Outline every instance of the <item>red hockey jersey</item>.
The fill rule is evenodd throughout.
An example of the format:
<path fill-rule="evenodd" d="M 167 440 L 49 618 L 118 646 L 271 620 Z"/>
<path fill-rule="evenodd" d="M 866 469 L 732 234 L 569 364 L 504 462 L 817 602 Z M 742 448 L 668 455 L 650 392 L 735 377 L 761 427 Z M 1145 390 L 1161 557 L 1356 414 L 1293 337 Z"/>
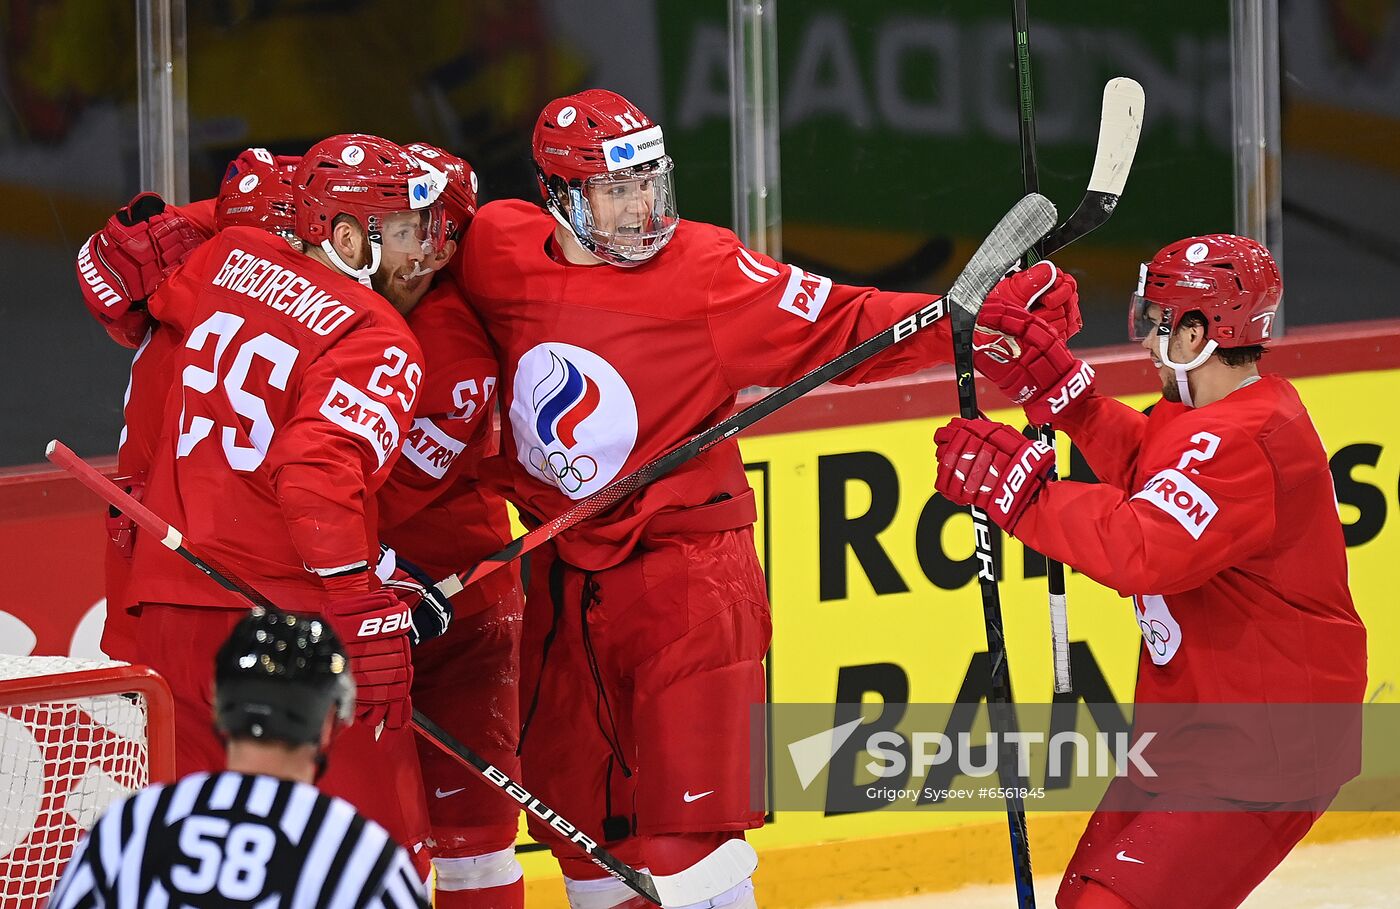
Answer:
<path fill-rule="evenodd" d="M 1139 704 L 1359 704 L 1367 679 L 1366 633 L 1348 590 L 1345 545 L 1325 449 L 1294 387 L 1279 377 L 1266 377 L 1195 410 L 1163 399 L 1146 416 L 1112 399 L 1094 394 L 1056 422 L 1078 445 L 1102 483 L 1056 482 L 1043 490 L 1016 527 L 1017 538 L 1133 599 L 1143 639 L 1136 693 Z M 1259 710 L 1240 712 L 1239 743 L 1257 762 L 1272 754 L 1274 769 L 1302 766 L 1335 786 L 1356 772 L 1356 752 L 1303 740 L 1258 742 Z M 1210 742 L 1224 741 L 1216 728 Z M 1318 712 L 1316 722 L 1333 722 Z"/>
<path fill-rule="evenodd" d="M 117 448 L 117 477 L 129 478 L 141 495 L 163 419 L 166 399 L 173 383 L 172 356 L 183 340 L 173 328 L 156 323 L 133 356 L 129 378 L 123 400 L 123 424 Z M 110 540 L 105 560 L 105 587 L 108 609 L 102 644 L 104 652 L 115 658 L 128 659 L 130 629 L 123 617 L 124 610 L 135 604 L 126 593 L 131 563 L 130 545 L 135 524 L 129 524 L 122 541 Z M 213 235 L 215 200 L 205 200 L 167 209 L 179 213 L 207 238 Z"/>
<path fill-rule="evenodd" d="M 450 274 L 440 273 L 428 293 L 406 318 L 422 348 L 426 369 L 415 420 L 404 437 L 403 452 L 378 495 L 380 539 L 437 580 L 463 569 L 503 547 L 510 539 L 510 527 L 504 501 L 477 480 L 481 460 L 497 452 L 494 409 L 499 368 L 481 323 Z M 469 599 L 461 596 L 455 601 L 460 609 Z"/>
<path fill-rule="evenodd" d="M 235 569 L 291 609 L 315 610 L 324 604 L 327 593 L 319 575 L 370 563 L 377 554 L 373 495 L 390 471 L 410 424 L 422 375 L 422 356 L 402 317 L 380 295 L 292 250 L 277 236 L 249 228 L 230 228 L 196 250 L 149 301 L 150 313 L 185 339 L 172 361 L 179 384 L 167 398 L 160 437 L 153 452 L 146 503 L 184 531 L 200 552 Z M 145 602 L 240 606 L 241 602 L 197 573 L 154 540 L 138 534 L 130 597 Z"/>
<path fill-rule="evenodd" d="M 160 326 L 158 322 L 133 357 L 132 368 L 123 403 L 123 427 L 118 445 L 117 471 L 120 476 L 143 477 L 151 461 L 151 454 L 159 434 L 165 401 L 173 380 L 173 367 L 170 362 L 172 353 L 182 339 L 173 328 Z M 182 215 L 207 239 L 215 234 L 214 216 L 215 200 L 202 200 L 183 206 L 172 206 L 168 210 Z"/>
<path fill-rule="evenodd" d="M 845 286 L 746 249 L 729 230 L 683 220 L 669 244 L 656 258 L 636 268 L 568 265 L 548 252 L 556 221 L 536 205 L 508 199 L 483 206 L 468 232 L 464 253 L 451 265 L 492 338 L 502 369 L 503 454 L 492 462 L 509 497 L 533 518 L 546 520 L 730 414 L 740 388 L 785 385 L 928 304 L 930 297 Z M 749 492 L 736 442 L 716 446 L 607 512 L 566 531 L 557 542 L 561 556 L 579 567 L 596 570 L 617 564 L 631 551 L 650 517 L 661 511 L 701 505 L 723 495 L 738 497 Z M 904 374 L 951 358 L 950 332 L 945 320 L 851 371 L 841 381 L 852 384 Z"/>

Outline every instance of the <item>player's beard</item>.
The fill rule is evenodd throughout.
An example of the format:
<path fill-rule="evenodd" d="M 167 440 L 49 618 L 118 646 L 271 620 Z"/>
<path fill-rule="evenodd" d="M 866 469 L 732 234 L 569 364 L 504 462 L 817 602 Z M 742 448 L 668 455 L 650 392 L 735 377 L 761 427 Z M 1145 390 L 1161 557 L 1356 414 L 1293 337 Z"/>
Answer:
<path fill-rule="evenodd" d="M 1178 388 L 1174 371 L 1167 370 L 1167 374 L 1162 380 L 1163 389 L 1162 390 L 1163 398 L 1168 401 L 1174 403 L 1181 403 L 1182 400 L 1179 387 Z"/>
<path fill-rule="evenodd" d="M 411 281 L 404 281 L 403 276 L 395 272 L 389 272 L 382 267 L 371 278 L 371 285 L 374 290 L 390 302 L 401 314 L 406 315 L 413 309 L 426 293 L 432 277 L 431 273 L 418 276 Z"/>

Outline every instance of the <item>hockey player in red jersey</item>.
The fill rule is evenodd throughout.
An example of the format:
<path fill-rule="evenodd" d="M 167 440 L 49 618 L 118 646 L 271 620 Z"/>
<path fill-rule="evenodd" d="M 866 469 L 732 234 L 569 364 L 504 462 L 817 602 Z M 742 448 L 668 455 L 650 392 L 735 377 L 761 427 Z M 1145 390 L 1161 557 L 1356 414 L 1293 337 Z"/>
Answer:
<path fill-rule="evenodd" d="M 415 579 L 438 578 L 501 547 L 511 536 L 504 501 L 476 482 L 476 465 L 496 449 L 492 413 L 498 368 L 480 325 L 453 282 L 440 272 L 435 279 L 407 281 L 400 306 L 423 351 L 425 368 L 414 425 L 404 435 L 403 452 L 377 495 L 381 540 L 393 547 L 376 568 L 384 583 L 411 600 L 428 592 Z M 442 640 L 419 643 L 414 650 L 414 702 L 498 767 L 513 773 L 518 716 L 518 638 L 523 597 L 515 572 L 505 571 L 452 599 L 450 632 Z M 439 909 L 521 906 L 524 882 L 513 849 L 519 811 L 497 794 L 477 789 L 483 785 L 468 769 L 420 740 L 419 748 L 430 817 Z M 182 215 L 204 238 L 230 225 L 256 227 L 295 240 L 293 174 L 299 159 L 250 148 L 229 164 L 217 199 L 164 209 L 163 218 Z M 126 424 L 118 460 L 124 474 L 143 476 L 172 377 L 169 356 L 184 338 L 125 301 L 150 334 L 137 354 L 124 410 Z M 431 145 L 411 144 L 406 149 L 446 174 L 448 183 L 442 194 L 447 242 L 423 268 L 438 271 L 454 254 L 463 232 L 476 211 L 477 177 L 467 162 Z M 104 632 L 104 648 L 129 623 L 109 571 L 109 613 Z M 150 263 L 158 248 L 150 244 L 131 256 L 128 272 L 163 277 Z M 129 276 L 122 287 L 140 288 L 143 300 L 156 289 Z M 108 309 L 84 287 L 94 313 Z M 415 627 L 434 610 L 414 608 Z M 125 575 L 126 557 L 108 559 Z M 120 538 L 129 551 L 130 529 Z M 435 632 L 414 627 L 420 638 Z"/>
<path fill-rule="evenodd" d="M 451 275 L 439 270 L 422 300 L 406 315 L 409 326 L 422 345 L 425 369 L 416 417 L 404 438 L 403 453 L 378 495 L 380 539 L 413 564 L 422 583 L 438 580 L 502 548 L 512 537 L 504 500 L 478 481 L 480 461 L 496 452 L 494 408 L 499 367 L 483 328 Z M 514 565 L 451 598 L 452 622 L 445 634 L 414 648 L 414 704 L 443 728 L 507 774 L 517 776 L 519 641 L 524 596 Z M 459 762 L 420 738 L 419 751 L 432 830 L 435 906 L 439 909 L 520 909 L 524 902 L 523 872 L 514 854 L 519 809 Z M 449 239 L 432 268 L 451 261 L 477 209 L 477 177 L 468 162 L 434 146 L 416 142 L 407 149 L 447 174 L 449 184 L 443 194 Z M 413 584 L 401 574 L 395 584 Z"/>
<path fill-rule="evenodd" d="M 159 325 L 146 310 L 146 302 L 166 275 L 218 229 L 231 226 L 259 227 L 291 238 L 294 234 L 294 214 L 291 208 L 291 177 L 299 157 L 272 156 L 266 149 L 249 148 L 228 165 L 217 199 L 171 208 L 153 193 L 140 193 L 79 249 L 77 264 L 80 291 L 89 310 L 119 344 L 135 349 L 123 406 L 123 424 L 117 454 L 117 482 L 139 499 L 143 496 L 152 450 L 159 436 L 167 393 L 173 381 L 172 355 L 184 339 L 173 327 Z M 108 546 L 105 555 L 105 590 L 107 610 L 102 639 L 103 652 L 114 658 L 133 661 L 135 619 L 126 589 L 136 529 L 131 519 L 117 513 L 107 518 Z M 276 183 L 282 191 L 267 192 Z"/>
<path fill-rule="evenodd" d="M 152 458 L 145 499 L 154 510 L 182 523 L 213 559 L 233 565 L 263 593 L 296 611 L 323 613 L 347 643 L 360 688 L 360 721 L 332 751 L 325 786 L 345 796 L 412 846 L 428 835 L 415 745 L 409 723 L 408 607 L 380 584 L 371 571 L 378 553 L 373 495 L 388 474 L 411 422 L 422 374 L 422 355 L 393 301 L 442 244 L 441 191 L 446 178 L 386 140 L 356 134 L 324 140 L 307 153 L 295 175 L 296 231 L 305 251 L 264 230 L 232 226 L 195 250 L 148 300 L 149 314 L 184 338 L 174 357 L 175 377 Z M 197 715 L 207 713 L 209 693 L 198 672 L 208 649 L 238 617 L 244 604 L 196 573 L 153 540 L 137 535 L 128 593 L 138 607 L 136 657 L 164 674 L 176 693 L 180 772 L 216 764 L 219 744 Z"/>
<path fill-rule="evenodd" d="M 979 316 L 979 367 L 1024 408 L 1031 423 L 1051 422 L 1075 441 L 1102 482 L 1044 482 L 1051 456 L 1043 446 L 1002 423 L 956 419 L 937 432 L 938 491 L 959 504 L 974 504 L 1029 546 L 1132 598 L 1144 640 L 1136 688 L 1137 718 L 1183 714 L 1171 705 L 1263 704 L 1315 722 L 1336 723 L 1330 734 L 1253 727 L 1262 708 L 1241 708 L 1179 723 L 1171 731 L 1191 743 L 1191 754 L 1154 780 L 1136 772 L 1113 783 L 1069 862 L 1056 904 L 1064 909 L 1150 909 L 1184 906 L 1212 909 L 1237 906 L 1307 832 L 1341 785 L 1359 771 L 1358 728 L 1351 719 L 1366 687 L 1366 635 L 1348 591 L 1345 547 L 1326 452 L 1294 387 L 1282 378 L 1259 374 L 1257 362 L 1269 343 L 1283 287 L 1268 250 L 1248 238 L 1213 234 L 1172 243 L 1146 264 L 1132 306 L 1132 325 L 1161 376 L 1163 397 L 1146 415 L 1094 391 L 1092 372 L 1035 316 L 989 302 Z"/>
<path fill-rule="evenodd" d="M 787 383 L 929 303 L 929 296 L 844 286 L 748 249 L 728 230 L 678 218 L 661 127 L 615 92 L 591 90 L 548 103 L 537 122 L 532 149 L 545 206 L 511 200 L 484 205 L 453 268 L 494 343 L 502 368 L 503 453 L 488 466 L 528 524 L 544 521 L 729 414 L 742 387 Z M 763 824 L 764 805 L 751 769 L 762 744 L 750 740 L 751 706 L 765 702 L 763 667 L 771 626 L 766 591 L 753 540 L 754 501 L 735 442 L 715 447 L 601 515 L 574 527 L 532 557 L 522 656 L 523 780 L 546 802 L 632 865 L 665 875 L 688 867 L 725 841 Z M 533 832 L 557 850 L 571 905 L 599 909 L 628 902 L 632 893 L 561 843 L 532 818 Z M 844 376 L 850 384 L 898 375 L 950 359 L 950 331 L 941 323 Z M 1069 326 L 1077 320 L 1073 282 L 1046 266 L 1009 279 L 1007 291 L 1025 304 L 1037 290 L 1047 315 Z M 714 904 L 753 905 L 752 886 L 746 881 Z"/>

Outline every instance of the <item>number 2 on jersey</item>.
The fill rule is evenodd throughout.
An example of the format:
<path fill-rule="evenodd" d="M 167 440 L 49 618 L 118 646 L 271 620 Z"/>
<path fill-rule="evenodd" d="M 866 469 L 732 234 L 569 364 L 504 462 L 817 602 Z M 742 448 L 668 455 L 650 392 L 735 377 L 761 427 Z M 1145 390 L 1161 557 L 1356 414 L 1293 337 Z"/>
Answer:
<path fill-rule="evenodd" d="M 215 313 L 191 331 L 184 347 L 203 354 L 213 338 L 212 364 L 206 369 L 191 362 L 182 372 L 183 397 L 176 457 L 185 457 L 210 434 L 216 423 L 209 417 L 190 414 L 193 395 L 209 395 L 221 383 L 234 412 L 248 421 L 246 433 L 251 445 L 241 445 L 237 439 L 243 427 L 222 426 L 220 436 L 225 456 L 233 470 L 254 471 L 265 458 L 274 430 L 264 397 L 245 387 L 255 356 L 272 366 L 266 379 L 269 387 L 284 391 L 298 354 L 297 349 L 271 334 L 261 333 L 241 344 L 228 371 L 220 377 L 225 354 L 246 321 L 240 316 L 221 311 Z"/>
<path fill-rule="evenodd" d="M 1191 436 L 1191 442 L 1200 447 L 1185 450 L 1182 454 L 1176 468 L 1183 471 L 1187 470 L 1190 464 L 1195 461 L 1203 462 L 1212 458 L 1220 445 L 1221 438 L 1211 433 L 1202 431 Z"/>

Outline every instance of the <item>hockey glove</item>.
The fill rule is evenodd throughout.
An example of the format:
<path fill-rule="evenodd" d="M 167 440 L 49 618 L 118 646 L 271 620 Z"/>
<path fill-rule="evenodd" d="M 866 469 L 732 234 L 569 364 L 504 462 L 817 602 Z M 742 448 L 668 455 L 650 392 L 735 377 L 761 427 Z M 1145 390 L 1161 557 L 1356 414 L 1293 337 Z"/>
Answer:
<path fill-rule="evenodd" d="M 973 420 L 956 418 L 935 433 L 937 465 L 936 490 L 946 498 L 959 505 L 973 505 L 985 512 L 1001 527 L 1011 533 L 1028 506 L 1043 487 L 1054 462 L 1054 451 L 1041 440 L 1030 440 L 1010 426 L 983 419 Z"/>
<path fill-rule="evenodd" d="M 409 646 L 410 610 L 391 590 L 381 588 L 373 592 L 335 600 L 325 609 L 325 619 L 330 623 L 345 646 L 357 687 L 356 719 L 376 727 L 382 722 L 387 729 L 398 729 L 410 722 L 412 710 L 409 694 L 413 677 Z"/>
<path fill-rule="evenodd" d="M 1033 313 L 1046 321 L 1058 337 L 1067 341 L 1082 328 L 1083 322 L 1078 303 L 1077 283 L 1073 276 L 1063 272 L 1048 259 L 1029 268 L 1008 274 L 989 292 L 986 303 L 1001 303 Z"/>
<path fill-rule="evenodd" d="M 411 626 L 409 634 L 412 645 L 416 646 L 445 634 L 454 616 L 452 602 L 437 590 L 434 583 L 422 569 L 400 556 L 393 549 L 381 544 L 381 558 L 376 571 L 384 586 L 392 590 L 410 610 Z"/>
<path fill-rule="evenodd" d="M 90 237 L 80 250 L 77 261 L 80 289 L 87 307 L 117 342 L 131 348 L 139 347 L 152 321 L 145 310 L 145 301 L 169 272 L 181 263 L 205 239 L 182 215 L 165 213 L 165 202 L 155 193 L 142 193 L 111 217 L 103 229 Z"/>
<path fill-rule="evenodd" d="M 1035 425 L 1050 423 L 1073 403 L 1085 396 L 1093 388 L 1094 370 L 1088 364 L 1072 355 L 1063 341 L 1044 320 L 1018 306 L 989 300 L 980 311 L 974 338 L 974 360 L 977 370 L 995 383 L 1014 402 L 1024 407 L 1028 420 Z"/>
<path fill-rule="evenodd" d="M 109 505 L 106 522 L 108 537 L 115 551 L 127 562 L 132 561 L 137 525 L 131 516 Z M 146 485 L 145 471 L 129 477 L 114 477 L 113 481 L 139 503 L 143 498 Z"/>

